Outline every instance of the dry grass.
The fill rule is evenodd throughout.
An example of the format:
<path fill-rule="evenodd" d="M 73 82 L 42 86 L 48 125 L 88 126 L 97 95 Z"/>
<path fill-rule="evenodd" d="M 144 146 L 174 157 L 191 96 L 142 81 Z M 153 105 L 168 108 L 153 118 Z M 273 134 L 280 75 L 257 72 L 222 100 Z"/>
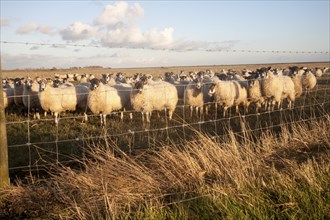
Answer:
<path fill-rule="evenodd" d="M 265 131 L 259 136 L 246 130 L 244 140 L 232 131 L 221 142 L 217 142 L 206 135 L 196 131 L 196 140 L 179 144 L 163 144 L 160 148 L 149 150 L 134 156 L 128 156 L 116 146 L 110 143 L 100 146 L 91 148 L 90 157 L 80 164 L 85 168 L 79 171 L 66 167 L 55 167 L 50 173 L 51 177 L 46 179 L 29 178 L 28 183 L 17 183 L 9 188 L 0 192 L 0 217 L 15 218 L 96 219 L 211 219 L 219 218 L 234 219 L 325 219 L 330 217 L 330 173 L 330 117 L 283 126 L 280 134 Z"/>
<path fill-rule="evenodd" d="M 43 77 L 53 77 L 55 73 L 63 74 L 70 73 L 75 73 L 82 74 L 84 73 L 93 74 L 97 77 L 101 77 L 101 74 L 106 73 L 110 73 L 125 72 L 129 76 L 130 76 L 136 73 L 140 73 L 151 74 L 155 77 L 162 76 L 166 72 L 171 72 L 180 73 L 181 70 L 188 72 L 191 71 L 199 71 L 203 70 L 210 69 L 214 71 L 219 71 L 222 69 L 232 69 L 240 71 L 246 68 L 249 69 L 254 70 L 257 68 L 268 66 L 272 66 L 274 68 L 286 68 L 295 65 L 301 67 L 315 68 L 317 67 L 321 68 L 330 66 L 329 62 L 305 62 L 300 63 L 282 63 L 260 64 L 252 64 L 230 65 L 224 65 L 202 66 L 178 66 L 160 67 L 138 68 L 110 68 L 112 69 L 104 68 L 90 68 L 68 69 L 40 69 L 6 70 L 1 70 L 3 77 L 25 77 L 27 76 L 34 77 L 38 76 Z"/>

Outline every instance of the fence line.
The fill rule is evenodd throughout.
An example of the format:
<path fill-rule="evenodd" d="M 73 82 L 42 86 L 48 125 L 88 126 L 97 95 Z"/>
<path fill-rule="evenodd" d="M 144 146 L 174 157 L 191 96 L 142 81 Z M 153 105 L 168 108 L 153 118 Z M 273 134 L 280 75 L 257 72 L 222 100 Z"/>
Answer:
<path fill-rule="evenodd" d="M 182 49 L 170 48 L 157 48 L 136 47 L 130 46 L 132 47 L 116 46 L 115 47 L 111 46 L 97 45 L 90 44 L 56 43 L 43 43 L 29 42 L 7 41 L 0 41 L 1 44 L 11 44 L 31 46 L 50 46 L 56 48 L 62 48 L 67 46 L 71 47 L 90 48 L 101 48 L 122 49 L 120 48 L 129 49 L 142 49 L 147 50 L 170 51 L 184 52 L 193 51 L 198 51 L 213 52 L 236 53 L 264 53 L 287 54 L 329 54 L 329 51 L 309 51 L 287 50 L 262 50 L 240 49 L 227 49 L 223 48 L 213 49 L 189 48 Z"/>
<path fill-rule="evenodd" d="M 198 126 L 197 130 L 201 132 L 206 131 L 201 126 L 209 124 L 214 126 L 214 133 L 211 138 L 216 139 L 228 136 L 226 133 L 218 134 L 221 127 L 227 124 L 230 129 L 230 121 L 244 120 L 249 117 L 255 117 L 258 122 L 260 118 L 269 116 L 267 126 L 258 125 L 254 128 L 248 128 L 252 132 L 261 131 L 275 128 L 293 123 L 303 122 L 328 117 L 330 108 L 323 108 L 330 105 L 329 94 L 330 88 L 319 88 L 311 93 L 308 97 L 305 95 L 301 97 L 302 104 L 291 109 L 278 109 L 270 112 L 268 111 L 257 113 L 252 113 L 244 115 L 233 115 L 223 118 L 218 116 L 218 111 L 214 111 L 214 118 L 203 120 L 191 121 L 191 118 L 186 116 L 185 111 L 188 106 L 183 104 L 177 106 L 176 116 L 181 110 L 183 118 L 174 118 L 174 122 L 178 125 L 170 125 L 165 116 L 165 126 L 147 129 L 128 129 L 127 131 L 121 130 L 121 133 L 106 133 L 106 138 L 118 138 L 130 136 L 131 141 L 130 146 L 130 151 L 136 147 L 133 142 L 138 134 L 147 135 L 147 142 L 148 148 L 158 142 L 149 137 L 156 133 L 166 131 L 164 142 L 170 140 L 172 135 L 168 132 L 175 130 L 175 131 L 182 130 L 183 138 L 188 141 L 189 129 Z M 61 139 L 59 132 L 59 127 L 52 125 L 55 130 L 55 140 L 47 141 L 31 141 L 31 129 L 34 123 L 38 123 L 37 126 L 42 122 L 49 122 L 54 120 L 52 119 L 30 120 L 30 115 L 27 120 L 18 122 L 7 122 L 7 126 L 18 124 L 27 124 L 27 143 L 19 144 L 12 144 L 8 146 L 11 149 L 19 147 L 28 147 L 28 165 L 24 166 L 11 166 L 9 170 L 17 170 L 26 168 L 31 171 L 34 167 L 46 166 L 55 163 L 47 163 L 47 158 L 43 158 L 39 151 L 43 148 L 43 151 L 56 156 L 55 164 L 73 161 L 71 155 L 62 154 L 59 149 L 59 145 L 74 142 L 82 145 L 89 141 L 98 141 L 103 140 L 106 129 L 97 135 L 85 137 L 79 132 L 77 137 L 66 139 Z M 68 116 L 61 119 L 59 123 L 65 123 L 70 119 L 82 118 L 84 116 Z M 55 150 L 48 150 L 41 145 L 50 145 L 55 144 Z M 32 151 L 37 151 L 39 155 L 38 159 L 33 161 Z M 244 131 L 235 131 L 234 134 L 244 134 Z M 274 118 L 279 117 L 279 122 L 274 124 Z M 321 99 L 316 99 L 317 94 L 322 94 Z M 319 116 L 312 117 L 316 111 Z M 299 114 L 297 121 L 294 114 Z M 39 166 L 39 161 L 46 163 Z M 89 117 L 96 117 L 99 115 L 89 115 Z M 157 123 L 157 121 L 152 120 L 151 123 Z M 60 157 L 68 158 L 63 160 Z M 291 119 L 285 118 L 290 117 Z"/>

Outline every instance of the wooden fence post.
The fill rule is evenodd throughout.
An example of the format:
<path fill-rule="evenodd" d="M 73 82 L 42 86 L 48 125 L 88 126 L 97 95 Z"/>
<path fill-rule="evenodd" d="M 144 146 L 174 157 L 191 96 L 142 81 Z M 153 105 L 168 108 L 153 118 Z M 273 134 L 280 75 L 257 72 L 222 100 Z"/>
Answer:
<path fill-rule="evenodd" d="M 6 131 L 6 122 L 5 113 L 3 92 L 2 78 L 3 80 L 2 73 L 2 68 L 0 63 L 0 78 L 1 82 L 0 89 L 1 89 L 0 94 L 0 189 L 3 188 L 8 187 L 10 183 L 9 175 L 8 156 L 7 134 Z"/>

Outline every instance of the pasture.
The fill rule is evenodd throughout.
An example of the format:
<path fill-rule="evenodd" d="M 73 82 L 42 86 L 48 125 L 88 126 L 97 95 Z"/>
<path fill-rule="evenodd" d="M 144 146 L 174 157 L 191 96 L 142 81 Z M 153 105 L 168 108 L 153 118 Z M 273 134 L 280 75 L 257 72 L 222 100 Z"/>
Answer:
<path fill-rule="evenodd" d="M 211 103 L 210 112 L 202 116 L 190 115 L 189 107 L 180 99 L 173 116 L 173 120 L 169 121 L 165 111 L 153 112 L 149 128 L 143 125 L 140 112 L 126 110 L 123 121 L 117 111 L 107 116 L 107 126 L 101 127 L 99 115 L 88 113 L 88 122 L 83 122 L 83 114 L 68 112 L 61 115 L 58 126 L 54 125 L 54 118 L 50 114 L 34 120 L 32 112 L 20 113 L 15 108 L 6 112 L 6 119 L 10 173 L 13 184 L 9 189 L 0 191 L 0 217 L 9 218 L 102 219 L 181 219 L 212 218 L 240 219 L 244 218 L 259 219 L 277 218 L 324 219 L 329 217 L 330 150 L 330 74 L 325 74 L 317 80 L 317 86 L 309 93 L 304 92 L 295 102 L 294 108 L 289 109 L 284 105 L 283 109 L 256 112 L 254 107 L 250 106 L 247 113 L 240 107 L 238 114 L 233 107 L 225 118 L 222 111 L 215 103 Z M 216 72 L 224 68 L 239 70 L 260 68 L 269 64 L 256 65 L 189 67 L 173 67 L 134 69 L 107 69 L 97 68 L 91 69 L 2 71 L 3 77 L 51 77 L 55 74 L 78 73 L 92 74 L 100 78 L 102 73 L 126 72 L 128 76 L 138 72 L 152 74 L 154 78 L 158 78 L 166 72 L 195 71 L 210 69 Z M 330 63 L 301 63 L 297 64 L 270 64 L 274 68 L 283 68 L 294 65 L 316 68 L 326 66 Z M 129 120 L 129 113 L 133 113 L 133 120 Z"/>
<path fill-rule="evenodd" d="M 204 133 L 219 141 L 228 134 L 228 130 L 232 130 L 235 134 L 243 135 L 247 129 L 261 136 L 263 130 L 280 131 L 280 126 L 288 124 L 324 117 L 330 113 L 330 84 L 329 75 L 325 75 L 318 79 L 317 87 L 308 95 L 304 95 L 296 100 L 294 109 L 288 109 L 256 112 L 251 106 L 248 113 L 244 113 L 241 108 L 238 114 L 232 108 L 228 117 L 223 117 L 221 112 L 214 103 L 211 104 L 210 113 L 199 118 L 195 114 L 191 118 L 189 108 L 180 100 L 174 113 L 173 120 L 169 121 L 165 111 L 155 113 L 152 115 L 150 127 L 146 128 L 141 122 L 141 112 L 128 111 L 124 113 L 124 120 L 120 120 L 119 114 L 115 112 L 107 116 L 107 127 L 101 127 L 99 116 L 88 113 L 88 123 L 83 122 L 83 115 L 68 112 L 61 115 L 58 126 L 54 125 L 53 116 L 49 115 L 38 120 L 34 119 L 31 112 L 17 114 L 14 109 L 6 114 L 9 151 L 9 164 L 10 170 L 13 175 L 20 171 L 42 170 L 51 164 L 70 163 L 75 163 L 77 158 L 84 158 L 91 145 L 105 145 L 105 139 L 118 146 L 124 151 L 130 154 L 136 154 L 146 149 L 155 148 L 160 144 L 179 143 L 183 141 L 190 141 L 195 139 L 194 130 Z M 128 76 L 138 73 L 152 74 L 155 79 L 159 78 L 169 71 L 178 73 L 182 70 L 186 72 L 210 69 L 216 72 L 224 68 L 238 70 L 259 68 L 266 65 L 211 66 L 203 67 L 170 67 L 131 69 L 122 69 L 84 68 L 65 70 L 37 70 L 3 71 L 3 77 L 49 77 L 53 77 L 55 73 L 62 74 L 73 73 L 84 74 L 92 74 L 99 78 L 104 73 L 126 72 Z M 298 64 L 272 64 L 272 68 L 283 68 L 294 65 L 310 67 L 323 67 L 328 63 L 302 63 Z M 133 120 L 129 119 L 128 113 L 133 113 Z"/>

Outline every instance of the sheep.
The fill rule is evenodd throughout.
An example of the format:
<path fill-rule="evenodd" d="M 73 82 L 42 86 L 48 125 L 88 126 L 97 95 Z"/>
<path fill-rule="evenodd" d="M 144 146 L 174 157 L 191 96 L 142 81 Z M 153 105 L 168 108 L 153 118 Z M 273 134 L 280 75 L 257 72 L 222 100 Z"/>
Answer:
<path fill-rule="evenodd" d="M 213 96 L 215 101 L 218 105 L 223 107 L 224 111 L 223 112 L 223 117 L 227 116 L 226 115 L 227 109 L 235 105 L 236 105 L 236 112 L 238 109 L 238 105 L 246 102 L 247 100 L 247 92 L 245 88 L 242 88 L 240 84 L 236 81 L 224 81 L 220 80 L 216 82 L 211 84 L 209 88 L 209 96 Z"/>
<path fill-rule="evenodd" d="M 55 88 L 48 84 L 43 79 L 39 86 L 39 94 L 38 94 L 41 106 L 44 111 L 49 111 L 54 113 L 55 121 L 55 125 L 58 126 L 58 117 L 60 113 L 67 111 L 74 111 L 78 108 L 85 108 L 87 101 L 88 92 L 88 88 L 84 86 L 80 86 L 78 85 L 74 87 Z M 85 117 L 86 120 L 86 114 Z"/>
<path fill-rule="evenodd" d="M 318 78 L 322 77 L 323 73 L 322 69 L 318 68 L 316 68 L 315 71 L 315 76 Z"/>
<path fill-rule="evenodd" d="M 193 109 L 195 106 L 196 112 L 197 117 L 199 112 L 200 116 L 202 116 L 203 112 L 204 102 L 204 95 L 202 87 L 202 78 L 197 78 L 195 79 L 187 85 L 187 86 L 184 93 L 184 104 L 190 106 L 190 116 L 192 117 L 193 113 Z"/>
<path fill-rule="evenodd" d="M 261 87 L 261 79 L 252 79 L 248 81 L 248 89 L 247 87 L 248 100 L 249 104 L 255 104 L 256 106 L 256 111 L 258 114 L 259 110 L 264 103 L 264 98 L 262 94 Z"/>
<path fill-rule="evenodd" d="M 293 106 L 295 99 L 296 95 L 295 90 L 295 85 L 291 78 L 288 76 L 281 76 L 278 78 L 282 79 L 282 84 L 283 86 L 281 100 L 286 99 L 288 102 L 288 108 L 291 109 L 293 108 Z"/>
<path fill-rule="evenodd" d="M 316 86 L 317 82 L 317 80 L 315 76 L 312 72 L 312 71 L 308 69 L 303 76 L 303 80 L 302 83 L 304 90 L 305 88 L 308 95 L 312 89 Z"/>
<path fill-rule="evenodd" d="M 169 120 L 171 120 L 178 101 L 178 94 L 175 86 L 167 82 L 161 81 L 155 81 L 148 83 L 146 79 L 141 78 L 141 80 L 135 83 L 134 87 L 131 93 L 131 103 L 133 109 L 142 113 L 142 122 L 145 123 L 144 114 L 147 122 L 150 126 L 150 117 L 153 110 L 161 111 L 162 110 L 167 110 L 168 114 Z"/>
<path fill-rule="evenodd" d="M 261 74 L 262 75 L 265 73 L 264 79 L 263 77 L 262 82 L 262 93 L 265 99 L 266 103 L 266 109 L 270 110 L 274 110 L 276 102 L 279 110 L 281 104 L 283 88 L 283 82 L 282 77 L 277 77 L 273 75 L 272 71 L 268 68 L 267 72 L 262 71 Z"/>
<path fill-rule="evenodd" d="M 290 68 L 290 74 L 289 72 L 292 81 L 293 81 L 295 93 L 295 97 L 297 98 L 301 96 L 303 92 L 302 78 L 302 74 L 298 74 L 298 70 L 295 68 Z"/>
<path fill-rule="evenodd" d="M 117 88 L 123 89 L 125 87 L 118 87 L 116 88 L 103 83 L 98 79 L 94 78 L 89 82 L 91 83 L 90 90 L 88 97 L 88 106 L 93 114 L 100 114 L 101 124 L 102 126 L 106 126 L 106 116 L 112 112 L 122 110 L 130 104 L 125 103 L 127 97 L 126 95 L 128 90 L 130 94 L 130 88 L 126 89 L 121 92 Z"/>
<path fill-rule="evenodd" d="M 39 89 L 39 83 L 35 80 L 27 79 L 24 85 L 23 94 L 23 103 L 26 109 L 31 109 L 34 111 L 33 114 L 33 119 L 40 119 L 40 115 L 39 111 L 42 109 L 40 103 L 38 95 Z"/>

